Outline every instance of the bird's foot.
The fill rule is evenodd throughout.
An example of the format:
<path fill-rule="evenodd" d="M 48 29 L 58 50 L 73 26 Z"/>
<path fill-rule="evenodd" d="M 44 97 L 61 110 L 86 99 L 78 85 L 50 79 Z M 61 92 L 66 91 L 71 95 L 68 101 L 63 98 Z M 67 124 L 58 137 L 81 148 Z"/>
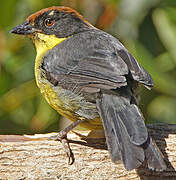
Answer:
<path fill-rule="evenodd" d="M 63 136 L 63 131 L 62 133 L 63 130 L 59 132 L 58 135 L 50 137 L 49 140 L 56 140 L 61 142 L 63 146 L 65 151 L 68 158 L 68 164 L 71 165 L 73 164 L 75 159 L 74 156 L 74 155 L 70 147 L 67 137 L 67 135 Z"/>
<path fill-rule="evenodd" d="M 67 137 L 67 133 L 73 129 L 75 127 L 81 122 L 82 122 L 82 120 L 78 120 L 74 122 L 64 129 L 59 132 L 56 136 L 52 136 L 48 139 L 51 140 L 57 140 L 61 142 L 65 150 L 68 157 L 68 164 L 71 165 L 73 164 L 75 159 L 74 156 L 74 155 L 70 147 Z"/>

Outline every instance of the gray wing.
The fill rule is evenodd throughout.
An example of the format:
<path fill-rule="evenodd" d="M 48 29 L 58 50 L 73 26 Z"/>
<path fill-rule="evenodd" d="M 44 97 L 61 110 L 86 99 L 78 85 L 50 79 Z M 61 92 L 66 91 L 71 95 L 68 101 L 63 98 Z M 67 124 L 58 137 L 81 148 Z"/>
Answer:
<path fill-rule="evenodd" d="M 75 35 L 72 37 L 67 39 L 57 46 L 49 51 L 44 57 L 42 67 L 46 72 L 48 80 L 53 81 L 56 86 L 59 82 L 59 85 L 67 89 L 71 85 L 75 85 L 89 89 L 95 89 L 92 91 L 98 91 L 101 89 L 115 89 L 127 85 L 127 80 L 128 78 L 139 82 L 143 84 L 148 87 L 152 87 L 153 82 L 150 76 L 115 38 L 108 34 L 98 30 L 91 32 L 86 32 Z"/>
<path fill-rule="evenodd" d="M 152 86 L 153 88 L 153 81 L 149 73 L 137 62 L 133 56 L 130 53 L 129 54 L 127 50 L 123 48 L 123 49 L 118 50 L 118 54 L 123 60 L 127 65 L 130 71 L 132 78 L 136 81 L 137 81 L 141 83 L 146 87 L 150 89 Z"/>

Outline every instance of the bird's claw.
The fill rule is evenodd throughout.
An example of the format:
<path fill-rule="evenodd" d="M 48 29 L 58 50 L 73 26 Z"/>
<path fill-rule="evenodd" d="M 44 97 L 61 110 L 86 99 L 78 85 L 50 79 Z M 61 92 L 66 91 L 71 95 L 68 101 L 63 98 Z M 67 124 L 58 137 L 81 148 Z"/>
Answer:
<path fill-rule="evenodd" d="M 68 160 L 68 165 L 72 165 L 73 164 L 75 160 L 74 155 L 71 149 L 70 148 L 70 152 L 68 154 L 67 152 Z"/>
<path fill-rule="evenodd" d="M 59 133 L 58 135 L 49 137 L 49 140 L 57 140 L 61 142 L 64 148 L 68 158 L 68 164 L 71 165 L 73 164 L 75 160 L 74 155 L 71 149 L 68 141 L 67 136 L 63 136 Z"/>
<path fill-rule="evenodd" d="M 78 120 L 74 122 L 64 129 L 59 132 L 58 135 L 50 137 L 49 140 L 57 140 L 61 141 L 61 142 L 63 145 L 65 150 L 68 157 L 68 164 L 71 165 L 73 164 L 75 160 L 74 155 L 71 149 L 67 139 L 67 133 L 72 130 L 80 123 L 84 121 L 85 120 Z"/>
<path fill-rule="evenodd" d="M 71 165 L 73 164 L 75 159 L 74 156 L 73 152 L 72 151 L 68 142 L 67 138 L 66 137 L 59 140 L 62 142 L 62 143 L 66 152 L 68 159 L 68 164 Z"/>

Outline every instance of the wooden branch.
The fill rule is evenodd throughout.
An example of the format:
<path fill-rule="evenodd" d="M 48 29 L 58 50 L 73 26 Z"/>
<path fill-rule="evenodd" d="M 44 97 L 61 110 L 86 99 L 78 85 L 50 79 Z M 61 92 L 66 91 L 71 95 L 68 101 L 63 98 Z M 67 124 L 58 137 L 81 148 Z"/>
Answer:
<path fill-rule="evenodd" d="M 97 179 L 95 180 L 104 179 L 112 180 L 110 179 L 151 179 L 176 179 L 176 172 L 174 168 L 176 168 L 176 125 L 159 124 L 155 125 L 148 125 L 149 132 L 164 155 L 168 167 L 166 171 L 160 173 L 151 171 L 144 167 L 140 167 L 139 169 L 131 171 L 126 171 L 121 163 L 117 164 L 113 164 L 110 159 L 103 139 L 96 140 L 91 138 L 86 138 L 87 142 L 73 133 L 69 133 L 69 139 L 72 139 L 71 143 L 71 147 L 75 156 L 75 162 L 72 166 L 67 164 L 68 159 L 67 158 L 64 150 L 60 142 L 48 140 L 48 137 L 54 134 L 47 134 L 31 136 L 5 135 L 0 135 L 0 179 L 16 179 L 20 180 L 25 179 L 65 179 Z"/>

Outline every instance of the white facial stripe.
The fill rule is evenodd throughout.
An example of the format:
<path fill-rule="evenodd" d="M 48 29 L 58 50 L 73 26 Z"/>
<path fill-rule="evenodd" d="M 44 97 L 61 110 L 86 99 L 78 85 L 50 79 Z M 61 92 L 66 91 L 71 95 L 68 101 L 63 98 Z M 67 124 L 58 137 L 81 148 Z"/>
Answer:
<path fill-rule="evenodd" d="M 48 14 L 51 16 L 55 15 L 54 14 L 54 11 L 52 11 Z"/>

